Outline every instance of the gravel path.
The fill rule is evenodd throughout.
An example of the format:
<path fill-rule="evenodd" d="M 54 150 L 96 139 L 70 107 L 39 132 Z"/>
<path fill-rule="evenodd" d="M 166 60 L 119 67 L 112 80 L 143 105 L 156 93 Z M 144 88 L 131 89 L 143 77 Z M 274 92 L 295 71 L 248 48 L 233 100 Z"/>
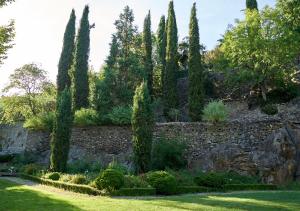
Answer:
<path fill-rule="evenodd" d="M 31 181 L 30 180 L 26 180 L 18 177 L 1 177 L 0 179 L 4 179 L 18 184 L 30 186 L 39 186 L 39 184 Z"/>

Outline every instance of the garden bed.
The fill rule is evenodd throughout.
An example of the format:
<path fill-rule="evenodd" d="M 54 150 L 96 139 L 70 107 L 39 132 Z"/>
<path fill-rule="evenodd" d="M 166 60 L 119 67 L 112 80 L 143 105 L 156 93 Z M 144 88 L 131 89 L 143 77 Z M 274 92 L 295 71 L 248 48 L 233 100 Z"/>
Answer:
<path fill-rule="evenodd" d="M 100 191 L 90 186 L 86 185 L 81 185 L 68 183 L 46 179 L 30 175 L 24 174 L 20 174 L 19 176 L 24 179 L 30 180 L 38 183 L 74 192 L 79 193 L 91 195 L 114 196 L 152 196 L 157 195 L 155 188 L 148 187 L 146 188 L 121 188 L 118 190 L 109 193 L 109 192 Z M 257 190 L 276 190 L 279 188 L 275 185 L 259 184 L 229 184 L 222 187 L 224 188 L 213 188 L 197 186 L 178 186 L 176 190 L 173 195 L 187 194 L 192 193 L 196 193 L 219 192 L 242 191 Z"/>

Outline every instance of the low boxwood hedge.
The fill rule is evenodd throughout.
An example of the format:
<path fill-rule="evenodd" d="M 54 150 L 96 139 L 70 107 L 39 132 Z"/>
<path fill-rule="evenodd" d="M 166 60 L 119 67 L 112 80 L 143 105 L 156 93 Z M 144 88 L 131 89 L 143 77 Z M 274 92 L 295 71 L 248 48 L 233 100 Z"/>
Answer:
<path fill-rule="evenodd" d="M 276 190 L 279 188 L 275 185 L 265 184 L 228 184 L 224 185 L 224 190 L 227 191 L 235 191 L 252 190 Z"/>
<path fill-rule="evenodd" d="M 86 185 L 82 185 L 66 183 L 58 181 L 55 181 L 51 180 L 24 174 L 20 174 L 20 177 L 26 179 L 39 183 L 46 185 L 47 185 L 62 189 L 75 192 L 77 193 L 81 193 L 91 195 L 101 195 L 102 193 L 96 189 L 92 187 Z"/>
<path fill-rule="evenodd" d="M 181 194 L 196 193 L 202 193 L 211 192 L 211 188 L 198 186 L 179 186 L 178 188 L 177 186 L 176 192 L 177 194 Z"/>
<path fill-rule="evenodd" d="M 154 188 L 122 188 L 119 190 L 113 191 L 111 194 L 111 196 L 149 196 L 156 195 L 156 189 Z"/>

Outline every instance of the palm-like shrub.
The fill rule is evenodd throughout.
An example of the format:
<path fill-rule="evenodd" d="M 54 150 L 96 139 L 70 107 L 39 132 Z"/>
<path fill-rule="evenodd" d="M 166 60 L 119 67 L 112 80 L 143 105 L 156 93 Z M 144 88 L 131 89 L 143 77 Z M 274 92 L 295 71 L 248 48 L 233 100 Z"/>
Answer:
<path fill-rule="evenodd" d="M 212 101 L 204 108 L 203 115 L 203 119 L 207 121 L 215 123 L 225 121 L 227 120 L 229 113 L 228 109 L 222 101 Z"/>

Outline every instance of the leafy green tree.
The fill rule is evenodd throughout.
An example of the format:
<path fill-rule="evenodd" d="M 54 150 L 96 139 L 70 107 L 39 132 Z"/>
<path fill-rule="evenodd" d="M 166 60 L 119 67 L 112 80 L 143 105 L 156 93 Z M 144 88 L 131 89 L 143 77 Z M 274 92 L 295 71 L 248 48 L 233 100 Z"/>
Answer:
<path fill-rule="evenodd" d="M 14 0 L 0 0 L 0 7 L 2 7 L 8 4 L 9 3 L 14 2 Z"/>
<path fill-rule="evenodd" d="M 251 10 L 255 9 L 258 10 L 258 7 L 257 0 L 246 0 L 246 8 Z"/>
<path fill-rule="evenodd" d="M 74 110 L 78 110 L 82 108 L 87 108 L 89 105 L 89 92 L 88 71 L 89 67 L 88 65 L 90 46 L 90 30 L 91 26 L 90 26 L 88 17 L 89 15 L 89 6 L 85 6 L 81 20 L 76 42 L 76 46 L 74 62 L 73 78 L 74 82 L 73 86 L 74 97 L 73 95 Z"/>
<path fill-rule="evenodd" d="M 66 27 L 65 33 L 64 34 L 64 38 L 62 51 L 58 66 L 57 85 L 58 92 L 62 92 L 67 86 L 68 89 L 71 85 L 71 79 L 69 73 L 70 70 L 73 63 L 73 54 L 75 46 L 74 40 L 75 38 L 75 25 L 76 19 L 75 12 L 76 11 L 72 10 L 69 21 Z"/>
<path fill-rule="evenodd" d="M 152 42 L 151 23 L 151 17 L 150 10 L 144 21 L 143 40 L 143 59 L 145 73 L 147 74 L 146 80 L 147 78 L 147 85 L 149 90 L 150 96 L 153 96 L 153 70 L 152 51 Z"/>
<path fill-rule="evenodd" d="M 163 91 L 164 89 L 165 67 L 166 69 L 166 47 L 167 43 L 166 30 L 166 23 L 165 16 L 162 16 L 160 20 L 160 21 L 157 33 L 157 43 L 158 65 L 159 76 L 161 89 L 159 90 Z"/>
<path fill-rule="evenodd" d="M 15 34 L 14 21 L 11 21 L 8 25 L 4 26 L 0 26 L 0 66 L 3 62 L 3 60 L 7 58 L 6 54 L 9 49 L 13 47 L 12 41 L 15 36 Z M 15 0 L 0 0 L 0 8 L 14 1 Z"/>
<path fill-rule="evenodd" d="M 177 83 L 177 79 L 176 75 L 178 70 L 178 56 L 177 52 L 178 46 L 178 32 L 175 14 L 173 1 L 170 1 L 169 6 L 167 25 L 167 37 L 166 60 L 166 67 L 164 84 L 165 88 L 164 92 L 165 108 L 165 113 L 168 113 L 170 109 L 175 108 L 177 108 L 178 104 Z"/>
<path fill-rule="evenodd" d="M 9 84 L 3 90 L 4 93 L 10 93 L 8 92 L 12 90 L 12 91 L 17 92 L 18 95 L 22 95 L 26 99 L 28 107 L 29 107 L 32 114 L 33 115 L 37 115 L 38 113 L 38 106 L 37 99 L 38 95 L 42 93 L 45 87 L 49 86 L 49 82 L 47 78 L 47 74 L 46 71 L 40 68 L 35 64 L 27 64 L 22 67 L 15 70 L 13 74 L 10 75 L 9 80 Z"/>
<path fill-rule="evenodd" d="M 278 9 L 283 25 L 282 27 L 289 28 L 293 31 L 300 33 L 300 1 L 296 0 L 277 0 L 276 8 Z"/>
<path fill-rule="evenodd" d="M 137 173 L 144 173 L 150 170 L 151 162 L 152 136 L 154 124 L 153 117 L 153 113 L 151 109 L 151 100 L 147 86 L 147 85 L 144 81 L 136 90 L 133 102 L 132 126 L 133 134 L 133 142 L 134 160 Z"/>
<path fill-rule="evenodd" d="M 67 167 L 67 162 L 68 158 L 70 141 L 71 135 L 71 131 L 73 118 L 72 103 L 72 99 L 70 90 L 66 87 L 65 90 L 58 94 L 57 108 L 53 132 L 51 142 L 51 155 L 50 157 L 51 165 L 50 167 L 52 171 L 59 172 L 65 172 Z"/>
<path fill-rule="evenodd" d="M 189 42 L 189 53 L 188 58 L 189 76 L 188 74 L 189 80 L 189 115 L 192 121 L 200 121 L 202 112 L 204 105 L 204 98 L 203 75 L 203 67 L 201 62 L 200 47 L 199 29 L 197 15 L 196 7 L 196 3 L 194 3 L 191 13 L 190 23 Z"/>
<path fill-rule="evenodd" d="M 281 8 L 266 8 L 260 13 L 256 10 L 246 10 L 246 19 L 242 21 L 238 21 L 235 26 L 226 33 L 224 39 L 221 49 L 224 53 L 226 57 L 230 62 L 231 67 L 234 67 L 236 70 L 233 75 L 235 81 L 239 84 L 246 84 L 254 89 L 258 88 L 261 92 L 263 98 L 266 100 L 266 93 L 268 88 L 272 88 L 280 86 L 286 86 L 291 83 L 296 72 L 296 69 L 294 61 L 300 51 L 300 38 L 299 33 L 290 29 L 283 21 L 284 19 Z"/>

